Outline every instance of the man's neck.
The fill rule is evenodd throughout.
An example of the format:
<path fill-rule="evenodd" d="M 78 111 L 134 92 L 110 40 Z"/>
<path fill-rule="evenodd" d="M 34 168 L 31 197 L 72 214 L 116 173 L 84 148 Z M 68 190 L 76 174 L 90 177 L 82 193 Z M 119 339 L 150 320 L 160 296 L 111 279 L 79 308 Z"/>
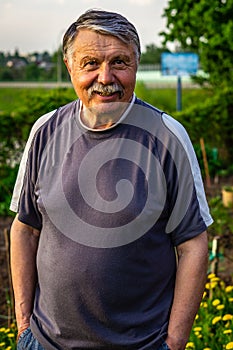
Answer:
<path fill-rule="evenodd" d="M 110 127 L 116 123 L 120 118 L 120 116 L 117 118 L 112 117 L 114 116 L 104 115 L 97 115 L 93 114 L 89 111 L 85 110 L 82 107 L 81 116 L 81 120 L 83 124 L 87 127 L 91 129 L 106 129 Z"/>
<path fill-rule="evenodd" d="M 79 117 L 81 124 L 88 129 L 95 130 L 100 130 L 109 129 L 122 120 L 124 120 L 129 111 L 132 107 L 134 103 L 135 99 L 134 93 L 131 100 L 129 103 L 119 102 L 117 108 L 109 108 L 109 114 L 105 107 L 102 111 L 99 105 L 95 108 L 87 108 L 81 103 L 80 108 Z"/>

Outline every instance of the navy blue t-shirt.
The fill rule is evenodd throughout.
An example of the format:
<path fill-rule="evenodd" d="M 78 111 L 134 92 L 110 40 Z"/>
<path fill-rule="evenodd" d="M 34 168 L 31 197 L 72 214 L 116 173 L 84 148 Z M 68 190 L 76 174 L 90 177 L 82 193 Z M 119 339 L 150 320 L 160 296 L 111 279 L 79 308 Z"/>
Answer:
<path fill-rule="evenodd" d="M 191 143 L 183 127 L 171 117 L 137 99 L 130 107 L 124 120 L 111 128 L 97 132 L 85 129 L 79 119 L 80 101 L 75 101 L 40 118 L 33 128 L 22 160 L 10 209 L 19 213 L 19 220 L 41 231 L 37 256 L 38 281 L 31 324 L 32 331 L 46 350 L 63 349 L 152 349 L 158 347 L 166 337 L 169 315 L 172 303 L 176 271 L 176 261 L 175 246 L 202 233 L 212 221 L 208 210 L 198 165 Z"/>

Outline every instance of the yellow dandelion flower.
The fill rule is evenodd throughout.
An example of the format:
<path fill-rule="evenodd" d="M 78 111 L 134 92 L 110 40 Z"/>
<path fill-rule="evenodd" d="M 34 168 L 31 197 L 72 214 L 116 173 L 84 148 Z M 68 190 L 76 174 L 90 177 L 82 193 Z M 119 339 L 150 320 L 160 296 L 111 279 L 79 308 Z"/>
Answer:
<path fill-rule="evenodd" d="M 215 282 L 212 283 L 211 281 L 210 283 L 206 283 L 206 289 L 214 289 L 217 285 L 217 283 Z"/>
<path fill-rule="evenodd" d="M 5 332 L 5 327 L 1 327 L 0 330 L 0 332 Z"/>
<path fill-rule="evenodd" d="M 212 301 L 212 305 L 215 306 L 219 305 L 220 304 L 220 300 L 218 299 L 216 299 Z"/>
<path fill-rule="evenodd" d="M 212 279 L 211 277 L 211 282 L 219 282 L 220 280 L 220 278 L 218 277 L 213 277 Z"/>
<path fill-rule="evenodd" d="M 204 299 L 206 297 L 207 293 L 205 290 L 202 297 Z"/>
<path fill-rule="evenodd" d="M 211 279 L 217 276 L 213 273 L 212 273 L 208 275 L 208 279 Z"/>
<path fill-rule="evenodd" d="M 195 347 L 195 346 L 193 342 L 188 342 L 186 345 L 186 349 L 192 348 L 193 350 Z"/>
<path fill-rule="evenodd" d="M 228 330 L 224 330 L 223 333 L 226 334 L 231 334 L 232 332 L 232 330 L 230 329 L 226 329 Z"/>
<path fill-rule="evenodd" d="M 208 308 L 208 306 L 207 302 L 202 302 L 201 305 L 201 307 L 206 308 Z"/>
<path fill-rule="evenodd" d="M 1 342 L 0 344 L 0 348 L 1 347 L 5 346 L 5 342 Z"/>
<path fill-rule="evenodd" d="M 195 326 L 197 327 L 194 327 L 194 331 L 196 332 L 200 332 L 202 329 L 203 328 L 199 326 Z"/>
<path fill-rule="evenodd" d="M 207 347 L 209 348 L 205 348 L 202 350 L 211 350 L 211 348 Z"/>
<path fill-rule="evenodd" d="M 4 329 L 6 330 L 3 332 L 8 333 L 10 332 L 10 328 L 6 328 L 8 329 Z"/>
<path fill-rule="evenodd" d="M 226 344 L 226 350 L 228 350 L 233 349 L 233 342 L 228 342 L 230 343 Z"/>
<path fill-rule="evenodd" d="M 196 321 L 199 317 L 198 313 L 195 317 L 195 319 Z"/>
<path fill-rule="evenodd" d="M 200 333 L 201 332 L 196 331 L 196 332 L 193 333 L 198 337 Z"/>
<path fill-rule="evenodd" d="M 12 348 L 13 347 L 9 346 L 5 349 L 7 350 L 11 350 Z"/>
<path fill-rule="evenodd" d="M 214 325 L 222 319 L 222 317 L 221 316 L 217 316 L 213 318 L 212 323 Z"/>
<path fill-rule="evenodd" d="M 231 297 L 227 300 L 230 302 L 233 302 L 233 297 Z"/>
<path fill-rule="evenodd" d="M 225 308 L 226 307 L 222 304 L 218 305 L 216 308 L 217 310 L 221 310 Z"/>
<path fill-rule="evenodd" d="M 232 320 L 233 319 L 233 315 L 229 314 L 225 314 L 222 318 L 223 322 L 224 321 Z"/>
<path fill-rule="evenodd" d="M 16 336 L 12 333 L 9 333 L 8 336 L 10 338 L 12 338 Z"/>
<path fill-rule="evenodd" d="M 225 291 L 227 293 L 231 293 L 229 292 L 233 291 L 233 286 L 229 285 L 230 286 L 226 286 Z"/>

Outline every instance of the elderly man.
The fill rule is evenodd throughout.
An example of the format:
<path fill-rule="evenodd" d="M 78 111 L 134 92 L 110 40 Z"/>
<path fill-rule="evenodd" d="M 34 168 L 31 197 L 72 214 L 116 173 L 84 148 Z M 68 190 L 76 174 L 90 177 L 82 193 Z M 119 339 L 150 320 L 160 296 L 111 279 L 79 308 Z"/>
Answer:
<path fill-rule="evenodd" d="M 136 98 L 134 91 L 140 55 L 140 43 L 135 27 L 120 14 L 97 10 L 89 10 L 70 26 L 65 34 L 63 43 L 64 59 L 75 90 L 79 99 L 41 117 L 34 125 L 24 152 L 10 208 L 17 213 L 11 229 L 11 261 L 16 314 L 18 329 L 18 349 L 74 350 L 83 349 L 122 349 L 159 350 L 163 349 L 184 350 L 201 299 L 205 282 L 208 250 L 206 228 L 212 222 L 205 197 L 199 169 L 191 143 L 183 127 L 170 116 Z"/>

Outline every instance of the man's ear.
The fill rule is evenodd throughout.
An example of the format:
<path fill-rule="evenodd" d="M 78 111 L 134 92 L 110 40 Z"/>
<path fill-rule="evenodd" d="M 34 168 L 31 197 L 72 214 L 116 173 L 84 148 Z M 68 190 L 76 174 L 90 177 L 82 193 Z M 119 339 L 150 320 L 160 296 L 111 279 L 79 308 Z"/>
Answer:
<path fill-rule="evenodd" d="M 71 66 L 68 59 L 66 58 L 64 58 L 64 62 L 69 73 L 71 76 Z"/>

